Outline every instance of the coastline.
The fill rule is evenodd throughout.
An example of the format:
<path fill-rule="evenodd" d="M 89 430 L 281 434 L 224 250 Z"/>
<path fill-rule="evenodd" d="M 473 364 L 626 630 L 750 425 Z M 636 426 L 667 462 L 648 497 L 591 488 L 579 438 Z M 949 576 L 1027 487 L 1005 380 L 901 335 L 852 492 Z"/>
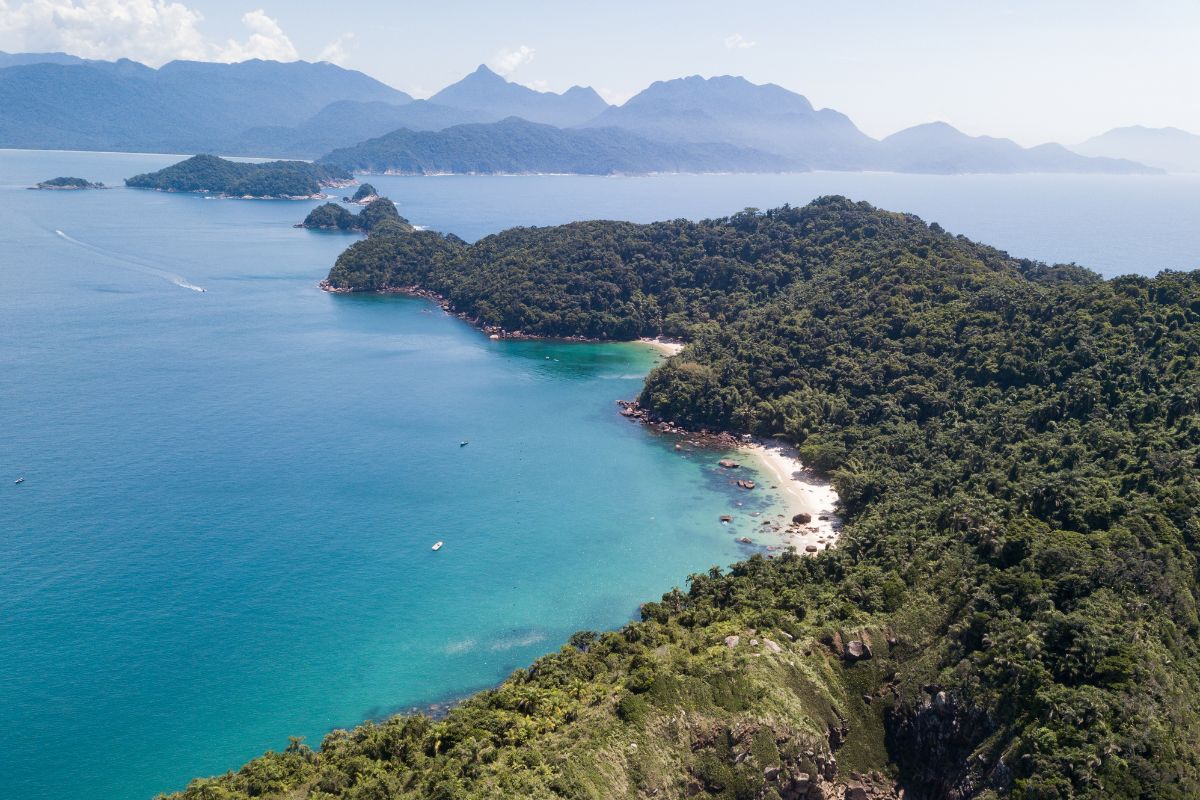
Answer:
<path fill-rule="evenodd" d="M 641 337 L 634 342 L 648 346 L 668 357 L 678 354 L 685 346 L 684 342 L 659 336 L 661 337 Z"/>
<path fill-rule="evenodd" d="M 464 311 L 457 310 L 449 299 L 434 291 L 418 286 L 387 286 L 376 289 L 363 290 L 333 286 L 327 278 L 317 284 L 321 290 L 331 294 L 366 294 L 397 295 L 425 299 L 437 305 L 446 313 L 462 320 L 486 335 L 492 340 L 510 339 L 517 340 L 538 340 L 596 344 L 628 343 L 645 345 L 653 348 L 668 357 L 675 355 L 685 347 L 685 342 L 665 337 L 643 337 L 633 340 L 598 339 L 579 336 L 548 336 L 508 330 L 500 326 L 488 324 Z M 302 223 L 294 228 L 304 228 Z"/>
<path fill-rule="evenodd" d="M 774 520 L 763 519 L 763 524 L 777 540 L 765 545 L 759 540 L 742 541 L 774 551 L 791 547 L 799 554 L 812 554 L 835 547 L 840 537 L 841 520 L 836 511 L 838 496 L 832 485 L 803 464 L 795 447 L 781 441 L 738 436 L 727 432 L 692 432 L 667 422 L 653 419 L 634 401 L 618 401 L 622 415 L 660 433 L 673 434 L 695 447 L 713 450 L 734 450 L 753 458 L 760 473 L 772 481 L 768 491 L 774 493 Z M 479 330 L 492 339 L 554 339 L 488 325 L 464 312 L 456 310 L 448 299 L 433 291 L 417 286 L 385 287 L 374 291 L 379 294 L 398 294 L 426 299 Z M 660 336 L 639 338 L 631 343 L 649 347 L 667 358 L 677 355 L 685 346 L 685 342 Z M 352 289 L 335 287 L 323 279 L 319 285 L 322 290 L 334 294 L 353 293 Z M 600 341 L 579 337 L 555 340 L 592 343 Z M 808 521 L 796 522 L 797 515 L 808 515 Z"/>
<path fill-rule="evenodd" d="M 734 483 L 747 478 L 734 478 L 742 468 L 741 463 L 728 459 L 716 460 L 721 452 L 740 453 L 754 460 L 754 470 L 761 478 L 771 481 L 762 487 L 756 482 L 746 490 L 770 492 L 772 501 L 771 517 L 752 512 L 766 536 L 761 539 L 739 536 L 739 542 L 775 551 L 793 547 L 799 555 L 813 554 L 835 547 L 840 537 L 842 521 L 836 512 L 839 498 L 831 483 L 803 464 L 795 447 L 782 441 L 708 430 L 690 431 L 671 422 L 655 418 L 636 401 L 618 400 L 621 416 L 641 424 L 653 432 L 676 437 L 675 450 L 684 452 L 706 451 Z M 733 523 L 737 514 L 729 514 L 721 521 Z M 802 521 L 795 520 L 796 515 L 808 515 L 809 519 Z"/>
<path fill-rule="evenodd" d="M 783 508 L 784 522 L 771 530 L 780 536 L 784 547 L 793 546 L 798 554 L 814 553 L 835 547 L 840 537 L 842 520 L 836 513 L 838 495 L 829 481 L 821 478 L 810 468 L 803 464 L 795 447 L 779 440 L 767 439 L 756 439 L 740 446 L 739 450 L 752 457 L 763 473 L 774 481 L 770 490 L 778 492 L 777 501 Z M 799 514 L 809 514 L 810 522 L 794 524 L 793 518 Z"/>

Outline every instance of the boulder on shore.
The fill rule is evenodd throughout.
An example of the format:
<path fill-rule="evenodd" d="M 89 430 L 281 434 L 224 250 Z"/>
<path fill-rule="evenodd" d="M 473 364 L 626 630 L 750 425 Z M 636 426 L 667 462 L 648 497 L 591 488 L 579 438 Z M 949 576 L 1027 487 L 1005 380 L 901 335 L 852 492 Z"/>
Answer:
<path fill-rule="evenodd" d="M 727 469 L 735 469 L 740 467 L 740 463 L 729 459 L 723 459 L 718 462 L 720 467 Z"/>
<path fill-rule="evenodd" d="M 805 513 L 799 513 L 793 516 L 792 521 L 795 524 L 803 525 L 808 523 L 812 520 L 811 514 Z"/>

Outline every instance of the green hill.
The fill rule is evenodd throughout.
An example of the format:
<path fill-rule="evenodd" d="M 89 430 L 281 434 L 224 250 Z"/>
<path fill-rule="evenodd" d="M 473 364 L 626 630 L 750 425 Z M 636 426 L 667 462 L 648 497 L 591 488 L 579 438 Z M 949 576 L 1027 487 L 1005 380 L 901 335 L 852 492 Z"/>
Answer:
<path fill-rule="evenodd" d="M 811 557 L 753 558 L 724 572 L 715 568 L 641 608 L 641 619 L 616 632 L 576 634 L 563 648 L 455 708 L 443 721 L 404 716 L 329 735 L 317 753 L 297 742 L 219 778 L 195 781 L 182 798 L 880 798 L 903 786 L 907 798 L 1186 798 L 1200 795 L 1200 736 L 1196 543 L 1200 534 L 1200 273 L 1102 279 L 1084 269 L 1016 259 L 918 220 L 835 197 L 800 208 L 750 210 L 719 220 L 638 225 L 605 221 L 507 231 L 471 245 L 430 232 L 373 236 L 348 248 L 329 275 L 331 287 L 363 291 L 415 286 L 436 292 L 482 323 L 550 334 L 619 338 L 662 332 L 684 335 L 691 344 L 650 374 L 639 401 L 651 414 L 685 424 L 784 436 L 836 484 L 848 520 L 839 548 Z"/>
<path fill-rule="evenodd" d="M 382 230 L 398 233 L 413 231 L 411 224 L 399 214 L 393 202 L 385 197 L 375 197 L 356 215 L 342 206 L 334 203 L 325 203 L 313 209 L 297 227 L 315 229 L 338 230 L 370 233 Z M 374 196 L 374 190 L 370 189 L 370 196 Z M 368 183 L 364 188 L 371 188 Z"/>
<path fill-rule="evenodd" d="M 320 195 L 322 188 L 344 185 L 352 180 L 352 176 L 343 170 L 301 161 L 277 161 L 258 163 L 235 162 L 210 155 L 198 155 L 155 172 L 137 175 L 125 180 L 126 186 L 176 192 L 192 192 L 215 193 L 233 197 L 276 198 L 305 198 Z"/>

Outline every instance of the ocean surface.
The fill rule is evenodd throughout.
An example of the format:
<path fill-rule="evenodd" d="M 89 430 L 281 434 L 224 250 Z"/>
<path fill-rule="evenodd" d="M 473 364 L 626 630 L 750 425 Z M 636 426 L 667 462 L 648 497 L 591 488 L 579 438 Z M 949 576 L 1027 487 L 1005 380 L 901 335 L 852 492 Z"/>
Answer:
<path fill-rule="evenodd" d="M 177 161 L 171 156 L 0 151 L 0 666 L 0 797 L 135 800 L 182 787 L 191 776 L 222 772 L 299 734 L 315 746 L 329 729 L 461 696 L 556 648 L 575 630 L 617 627 L 688 574 L 747 555 L 733 537 L 753 532 L 752 521 L 722 527 L 718 516 L 739 508 L 773 512 L 767 493 L 741 494 L 714 468 L 711 455 L 685 455 L 618 416 L 614 400 L 633 397 L 658 355 L 644 346 L 494 342 L 421 300 L 323 294 L 316 285 L 352 236 L 292 229 L 315 203 L 220 200 L 140 191 L 30 192 L 23 187 L 61 174 L 120 184 L 122 178 Z M 370 178 L 415 223 L 473 239 L 512 225 L 542 225 L 594 217 L 641 220 L 715 216 L 836 193 L 907 211 L 1023 256 L 1076 261 L 1108 275 L 1200 266 L 1200 179 L 1178 177 L 924 176 L 817 174 L 786 176 Z"/>

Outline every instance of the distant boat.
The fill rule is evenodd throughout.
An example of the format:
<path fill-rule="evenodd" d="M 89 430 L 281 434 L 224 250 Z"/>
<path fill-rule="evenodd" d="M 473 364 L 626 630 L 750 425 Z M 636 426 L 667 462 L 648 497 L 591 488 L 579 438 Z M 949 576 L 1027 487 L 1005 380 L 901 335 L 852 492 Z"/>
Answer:
<path fill-rule="evenodd" d="M 464 447 L 468 445 L 470 443 L 466 440 L 464 440 L 460 442 L 460 447 Z"/>
<path fill-rule="evenodd" d="M 444 543 L 442 541 L 438 541 L 430 548 L 434 551 L 438 551 L 442 548 Z"/>
<path fill-rule="evenodd" d="M 25 477 L 19 477 L 13 482 L 16 484 L 21 484 L 25 481 Z"/>

